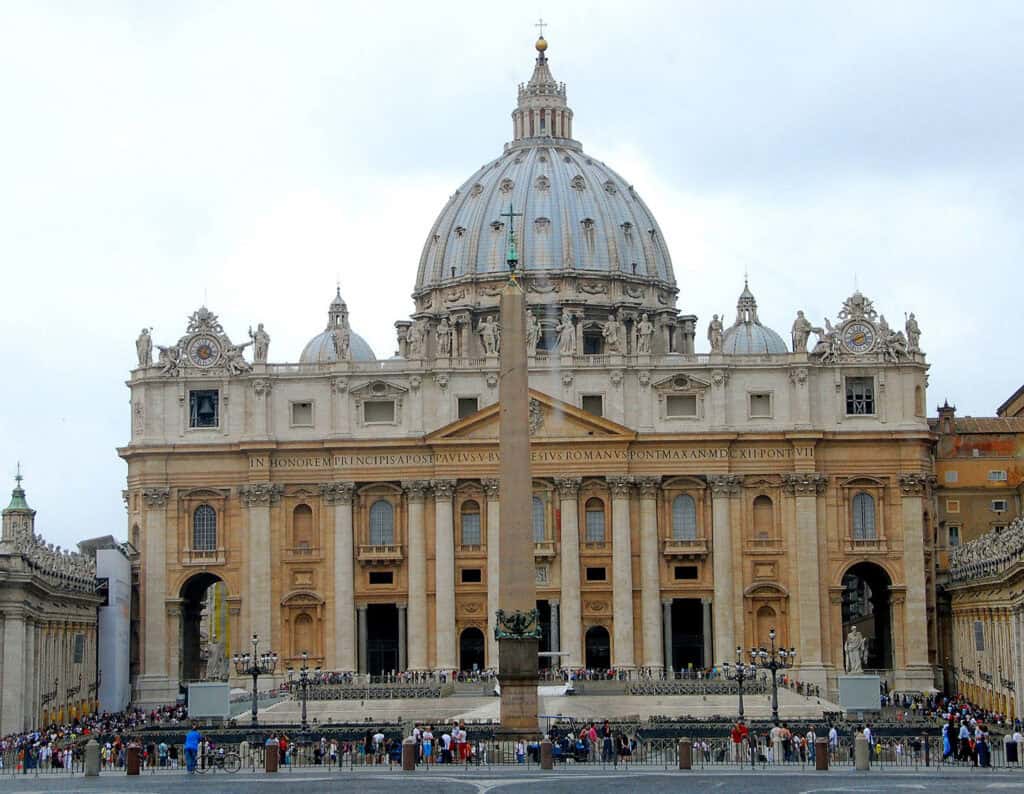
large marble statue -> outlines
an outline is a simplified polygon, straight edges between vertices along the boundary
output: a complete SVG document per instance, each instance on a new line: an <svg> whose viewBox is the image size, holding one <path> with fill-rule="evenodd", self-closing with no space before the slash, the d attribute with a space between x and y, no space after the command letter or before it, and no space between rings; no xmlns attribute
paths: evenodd
<svg viewBox="0 0 1024 794"><path fill-rule="evenodd" d="M791 329L792 343L792 349L794 353L806 353L808 338L813 329L812 324L805 318L803 310L798 310L797 317L794 322Z"/></svg>
<svg viewBox="0 0 1024 794"><path fill-rule="evenodd" d="M619 353L623 352L621 348L621 330L619 322L614 314L610 314L608 321L602 325L602 336L604 339L604 353Z"/></svg>
<svg viewBox="0 0 1024 794"><path fill-rule="evenodd" d="M158 364L161 368L161 375L168 375L173 376L178 374L181 353L180 349L177 345L166 347L158 345L159 354L158 357Z"/></svg>
<svg viewBox="0 0 1024 794"><path fill-rule="evenodd" d="M424 352L424 342L422 326L420 320L416 320L408 330L407 341L408 357L411 359L417 359L422 357Z"/></svg>
<svg viewBox="0 0 1024 794"><path fill-rule="evenodd" d="M721 353L723 342L723 325L718 314L714 314L709 326L707 335L712 353Z"/></svg>
<svg viewBox="0 0 1024 794"><path fill-rule="evenodd" d="M919 342L921 333L913 311L907 317L905 326L906 334L907 351L910 353L916 353L920 352L920 346Z"/></svg>
<svg viewBox="0 0 1024 794"><path fill-rule="evenodd" d="M439 322L435 332L437 348L437 356L444 358L450 357L452 350L452 328L448 321L447 316L442 316Z"/></svg>
<svg viewBox="0 0 1024 794"><path fill-rule="evenodd" d="M498 324L493 315L488 315L485 319L479 322L477 330L481 337L484 349L486 355L497 355L500 348L500 329Z"/></svg>
<svg viewBox="0 0 1024 794"><path fill-rule="evenodd" d="M556 331L558 335L559 350L562 355L571 355L576 353L576 333L575 324L571 313L567 310L563 310L562 314L561 321L556 327Z"/></svg>
<svg viewBox="0 0 1024 794"><path fill-rule="evenodd" d="M249 335L253 344L253 359L255 363L265 364L267 360L269 348L269 344L271 340L269 334L265 331L263 323L259 323L255 332L249 327Z"/></svg>
<svg viewBox="0 0 1024 794"><path fill-rule="evenodd" d="M853 626L848 635L844 647L847 673L858 674L863 673L863 666L867 659L867 640L859 631L856 626Z"/></svg>
<svg viewBox="0 0 1024 794"><path fill-rule="evenodd" d="M253 342L249 341L240 345L229 345L225 347L224 354L224 358L226 366L230 375L238 375L252 370L251 366L245 359L243 355L244 348L249 346Z"/></svg>
<svg viewBox="0 0 1024 794"><path fill-rule="evenodd" d="M535 355L537 347L541 334L541 326L539 322L532 312L529 308L526 313L526 331L527 355Z"/></svg>
<svg viewBox="0 0 1024 794"><path fill-rule="evenodd" d="M906 356L908 352L907 341L902 331L894 331L888 324L884 316L880 314L878 323L880 346L884 357L894 363L898 362L901 356Z"/></svg>
<svg viewBox="0 0 1024 794"><path fill-rule="evenodd" d="M138 366L145 369L151 365L152 341L150 334L151 329L143 328L136 342L136 347L138 359Z"/></svg>
<svg viewBox="0 0 1024 794"><path fill-rule="evenodd" d="M350 334L348 328L344 325L338 325L333 329L331 338L335 350L336 360L347 360L350 356Z"/></svg>
<svg viewBox="0 0 1024 794"><path fill-rule="evenodd" d="M647 313L643 313L636 327L636 335L635 352L639 354L651 354L651 344L654 328L653 324L649 321Z"/></svg>

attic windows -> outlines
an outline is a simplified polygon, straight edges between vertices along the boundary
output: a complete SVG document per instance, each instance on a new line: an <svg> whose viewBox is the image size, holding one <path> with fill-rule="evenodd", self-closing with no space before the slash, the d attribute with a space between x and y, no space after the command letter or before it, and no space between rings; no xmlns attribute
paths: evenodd
<svg viewBox="0 0 1024 794"><path fill-rule="evenodd" d="M697 395L667 395L665 402L666 418L695 418L698 416Z"/></svg>
<svg viewBox="0 0 1024 794"><path fill-rule="evenodd" d="M395 402L392 400L369 400L363 403L364 416L363 417L365 424L394 424L396 415L395 408Z"/></svg>

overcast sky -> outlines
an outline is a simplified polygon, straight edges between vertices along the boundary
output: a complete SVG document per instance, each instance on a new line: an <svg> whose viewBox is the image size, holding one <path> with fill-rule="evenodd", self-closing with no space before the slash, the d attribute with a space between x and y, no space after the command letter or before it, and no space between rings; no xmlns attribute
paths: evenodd
<svg viewBox="0 0 1024 794"><path fill-rule="evenodd" d="M259 320L273 336L270 359L296 361L305 342L322 329L338 277L355 327L382 358L395 351L393 322L408 315L421 245L448 196L509 139L517 84L531 75L537 14L545 15L551 71L567 85L577 139L637 187L659 220L673 257L682 310L700 316L699 349L712 311L731 315L747 269L763 321L785 336L798 308L816 322L832 317L856 284L897 327L907 311L916 311L931 367L929 409L947 397L963 414L988 415L1023 382L1019 348L1022 175L1024 168L1024 4L1017 2L780 3L680 2L462 3L56 2L0 0L0 362L0 474L13 475L17 459L24 463L27 494L45 538L66 545L88 536L127 533L120 494L127 469L114 450L129 439L128 378L139 328L152 325L158 344L178 340L189 314L205 300L237 341Z"/></svg>

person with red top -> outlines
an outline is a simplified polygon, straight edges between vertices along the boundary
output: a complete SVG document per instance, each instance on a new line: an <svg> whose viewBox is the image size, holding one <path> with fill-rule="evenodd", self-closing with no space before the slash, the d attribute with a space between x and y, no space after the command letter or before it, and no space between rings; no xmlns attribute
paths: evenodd
<svg viewBox="0 0 1024 794"><path fill-rule="evenodd" d="M732 753L733 761L742 765L744 758L744 747L749 741L749 730L741 717L737 722L731 731Z"/></svg>

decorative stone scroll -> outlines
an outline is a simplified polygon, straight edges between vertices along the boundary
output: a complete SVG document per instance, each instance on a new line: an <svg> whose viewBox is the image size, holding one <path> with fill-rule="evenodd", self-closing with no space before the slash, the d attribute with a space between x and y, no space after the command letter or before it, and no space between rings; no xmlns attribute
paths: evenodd
<svg viewBox="0 0 1024 794"><path fill-rule="evenodd" d="M431 487L436 498L447 499L451 499L453 495L456 481L447 479L431 480Z"/></svg>
<svg viewBox="0 0 1024 794"><path fill-rule="evenodd" d="M161 507L166 505L170 492L170 488L148 488L143 490L143 498L147 507Z"/></svg>
<svg viewBox="0 0 1024 794"><path fill-rule="evenodd" d="M351 504L356 483L350 482L328 482L319 484L320 490L322 497L327 504Z"/></svg>
<svg viewBox="0 0 1024 794"><path fill-rule="evenodd" d="M742 481L742 476L737 474L720 474L708 476L708 481L714 496L734 496L739 494Z"/></svg>
<svg viewBox="0 0 1024 794"><path fill-rule="evenodd" d="M542 631L539 621L539 611L535 608L525 612L517 610L508 614L503 609L498 609L495 614L496 622L494 633L496 640L509 639L541 639Z"/></svg>
<svg viewBox="0 0 1024 794"><path fill-rule="evenodd" d="M634 484L633 477L626 475L615 475L607 477L608 486L614 496L628 496Z"/></svg>
<svg viewBox="0 0 1024 794"><path fill-rule="evenodd" d="M256 396L262 398L269 394L272 390L272 382L268 379L257 379L252 382L253 390Z"/></svg>
<svg viewBox="0 0 1024 794"><path fill-rule="evenodd" d="M642 496L656 496L660 488L660 477L637 477L636 484Z"/></svg>
<svg viewBox="0 0 1024 794"><path fill-rule="evenodd" d="M927 492L928 486L934 482L935 477L920 473L908 473L900 475L899 480L902 494L905 496L922 496Z"/></svg>
<svg viewBox="0 0 1024 794"><path fill-rule="evenodd" d="M498 499L500 492L500 481L493 479L483 479L482 484L483 488L488 499Z"/></svg>
<svg viewBox="0 0 1024 794"><path fill-rule="evenodd" d="M283 490L283 485L276 483L257 483L242 486L239 491L240 497L247 507L276 505L279 501Z"/></svg>
<svg viewBox="0 0 1024 794"><path fill-rule="evenodd" d="M403 489L409 501L418 502L422 502L425 498L430 489L430 482L423 480L415 480L413 481L406 481L402 483Z"/></svg>
<svg viewBox="0 0 1024 794"><path fill-rule="evenodd" d="M557 477L553 480L562 498L572 498L577 496L583 479L579 477Z"/></svg>
<svg viewBox="0 0 1024 794"><path fill-rule="evenodd" d="M798 496L815 496L824 492L827 486L828 476L818 473L812 472L808 473L782 474L783 486L787 494Z"/></svg>

